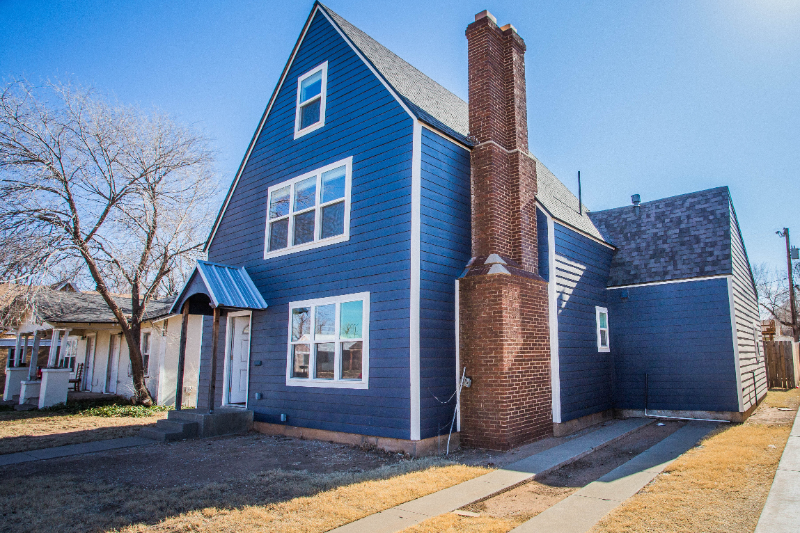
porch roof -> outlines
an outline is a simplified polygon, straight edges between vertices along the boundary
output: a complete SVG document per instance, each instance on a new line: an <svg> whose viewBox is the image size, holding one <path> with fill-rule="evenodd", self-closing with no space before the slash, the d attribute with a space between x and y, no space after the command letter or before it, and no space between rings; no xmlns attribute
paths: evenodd
<svg viewBox="0 0 800 533"><path fill-rule="evenodd" d="M255 285L244 267L236 267L204 261L197 261L195 268L172 305L171 313L179 313L188 299L197 294L203 294L209 297L212 308L220 307L246 309L267 309L267 304Z"/></svg>

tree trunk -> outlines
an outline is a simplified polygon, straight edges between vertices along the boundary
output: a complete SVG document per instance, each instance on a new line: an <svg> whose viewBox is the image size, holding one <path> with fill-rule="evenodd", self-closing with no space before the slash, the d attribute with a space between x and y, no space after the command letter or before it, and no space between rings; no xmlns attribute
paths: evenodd
<svg viewBox="0 0 800 533"><path fill-rule="evenodd" d="M129 357L131 364L131 371L134 390L133 403L148 406L153 405L153 399L146 385L144 371L143 358L141 352L140 337L141 325L138 323L132 323L129 328L124 328L123 330L129 350Z"/></svg>

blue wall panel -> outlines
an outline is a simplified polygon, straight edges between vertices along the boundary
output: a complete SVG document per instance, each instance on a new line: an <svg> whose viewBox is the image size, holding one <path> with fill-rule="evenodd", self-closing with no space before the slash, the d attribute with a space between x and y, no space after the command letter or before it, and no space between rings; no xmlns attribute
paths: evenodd
<svg viewBox="0 0 800 533"><path fill-rule="evenodd" d="M590 239L556 222L554 226L555 252L555 272L547 275L556 275L559 354L559 368L561 392L561 418L563 422L613 408L613 367L611 353L598 353L596 335L596 306L606 307L606 286L613 250Z"/></svg>
<svg viewBox="0 0 800 533"><path fill-rule="evenodd" d="M646 399L648 409L722 411L738 411L738 403L727 279L721 278L711 280L661 284L609 290L608 303L611 351L614 355L617 384L615 393L616 407L624 409L644 409ZM648 378L648 393L645 399L645 374Z"/></svg>
<svg viewBox="0 0 800 533"><path fill-rule="evenodd" d="M246 267L270 308L253 314L249 406L260 420L277 421L281 413L287 414L289 425L406 439L410 437L409 333L412 119L326 20L318 14L312 21L246 165L208 252L210 261ZM370 336L370 377L368 390L286 387L288 308L289 302L366 291L371 293ZM349 241L267 260L263 259L268 187L352 155L351 237ZM328 60L328 88L325 126L294 141L295 98L298 77ZM211 354L207 341L203 347L204 366ZM205 320L204 339L210 339L209 319ZM263 393L263 399L255 400L256 392ZM220 381L216 394L223 393Z"/></svg>
<svg viewBox="0 0 800 533"><path fill-rule="evenodd" d="M422 132L422 144L421 267L420 333L421 411L421 439L448 432L455 406L454 394L456 383L455 354L455 280L463 270L469 260L471 247L470 220L470 155L468 151L424 128Z"/></svg>

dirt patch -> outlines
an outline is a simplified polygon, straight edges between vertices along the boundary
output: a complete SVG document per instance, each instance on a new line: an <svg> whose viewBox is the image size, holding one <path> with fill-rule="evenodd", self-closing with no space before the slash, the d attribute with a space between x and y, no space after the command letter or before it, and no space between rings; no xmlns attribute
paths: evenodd
<svg viewBox="0 0 800 533"><path fill-rule="evenodd" d="M466 506L462 509L493 518L505 520L517 525L533 517L619 466L662 440L683 426L684 422L671 421L659 423L653 423L555 471L539 476L530 481L490 498Z"/></svg>
<svg viewBox="0 0 800 533"><path fill-rule="evenodd" d="M30 412L10 412L0 413L0 454L5 454L108 439L135 436L141 428L167 416L165 411L146 417L108 417L65 414L55 414L44 411L32 411Z"/></svg>

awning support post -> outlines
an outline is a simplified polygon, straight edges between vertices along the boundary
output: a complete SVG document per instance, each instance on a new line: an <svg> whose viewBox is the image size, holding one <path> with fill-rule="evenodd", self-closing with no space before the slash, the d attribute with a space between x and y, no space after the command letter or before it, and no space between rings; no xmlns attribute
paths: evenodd
<svg viewBox="0 0 800 533"><path fill-rule="evenodd" d="M177 382L175 410L181 411L182 405L183 381L184 376L185 360L187 337L189 314L189 303L185 302L183 307L182 316L182 322L180 339L180 343L177 374Z"/></svg>
<svg viewBox="0 0 800 533"><path fill-rule="evenodd" d="M215 391L216 377L217 363L218 347L219 331L220 307L214 307L213 312L212 341L212 351L209 386L209 413L213 413L215 401Z"/></svg>

